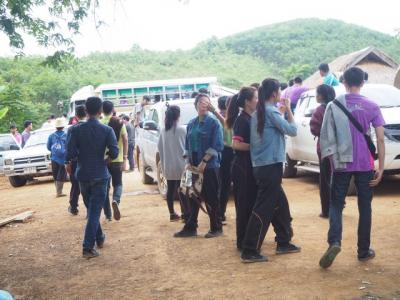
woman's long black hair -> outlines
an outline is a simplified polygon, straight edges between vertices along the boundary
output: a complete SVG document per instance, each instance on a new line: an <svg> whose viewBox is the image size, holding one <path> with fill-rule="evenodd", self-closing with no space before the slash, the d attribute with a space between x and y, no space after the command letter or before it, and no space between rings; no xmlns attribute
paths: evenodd
<svg viewBox="0 0 400 300"><path fill-rule="evenodd" d="M259 89L259 101L258 101L256 110L257 116L257 132L260 136L262 135L264 131L265 121L265 102L270 99L270 98L274 92L278 92L280 88L280 83L279 81L275 79L267 78L262 83Z"/></svg>
<svg viewBox="0 0 400 300"><path fill-rule="evenodd" d="M247 101L251 101L254 96L256 89L253 87L242 87L238 94L234 95L231 99L229 105L227 109L227 117L225 122L227 127L230 129L232 129L237 118L239 113L239 108L240 108L244 109L246 100Z"/></svg>
<svg viewBox="0 0 400 300"><path fill-rule="evenodd" d="M167 131L176 126L176 124L180 116L180 107L175 105L172 105L168 107L165 114L165 130Z"/></svg>
<svg viewBox="0 0 400 300"><path fill-rule="evenodd" d="M316 91L317 95L321 95L324 104L327 104L332 101L336 98L336 94L334 88L331 86L324 84L318 86Z"/></svg>
<svg viewBox="0 0 400 300"><path fill-rule="evenodd" d="M120 133L123 126L122 120L119 118L115 116L112 116L109 121L108 126L109 126L113 129L116 136L117 141L119 141Z"/></svg>

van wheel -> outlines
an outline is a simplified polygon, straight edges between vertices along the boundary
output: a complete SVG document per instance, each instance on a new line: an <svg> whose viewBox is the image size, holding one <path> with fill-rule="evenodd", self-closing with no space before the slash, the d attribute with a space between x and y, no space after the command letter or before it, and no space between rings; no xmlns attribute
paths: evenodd
<svg viewBox="0 0 400 300"><path fill-rule="evenodd" d="M284 164L283 178L291 178L296 177L297 173L297 168L295 167L297 163L297 161L293 160L291 160L289 156L286 153L286 161Z"/></svg>
<svg viewBox="0 0 400 300"><path fill-rule="evenodd" d="M152 184L153 182L153 178L146 174L146 166L144 165L144 161L143 154L141 151L139 155L139 164L138 168L140 172L141 176L141 180L143 184Z"/></svg>
<svg viewBox="0 0 400 300"><path fill-rule="evenodd" d="M348 196L356 196L357 194L357 188L356 188L354 176L351 179L348 190L347 195Z"/></svg>
<svg viewBox="0 0 400 300"><path fill-rule="evenodd" d="M10 176L12 177L8 177L10 184L14 187L21 187L27 184L27 178L22 176Z"/></svg>
<svg viewBox="0 0 400 300"><path fill-rule="evenodd" d="M166 199L167 189L167 181L163 174L161 166L161 161L158 161L157 166L157 182L159 191L161 196L165 199Z"/></svg>

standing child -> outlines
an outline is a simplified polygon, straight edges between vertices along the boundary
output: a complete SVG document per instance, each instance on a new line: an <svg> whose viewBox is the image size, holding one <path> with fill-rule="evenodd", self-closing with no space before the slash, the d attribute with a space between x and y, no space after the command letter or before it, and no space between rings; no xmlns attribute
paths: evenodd
<svg viewBox="0 0 400 300"><path fill-rule="evenodd" d="M180 116L180 106L172 105L168 107L168 108L165 114L165 126L161 131L158 143L158 151L159 149L161 167L163 174L167 181L167 203L170 216L170 221L172 222L180 220L182 218L174 211L174 197L179 187L182 174L185 168L185 161L182 156L184 152L186 132L185 128L178 125ZM181 213L185 218L185 212L181 205Z"/></svg>
<svg viewBox="0 0 400 300"><path fill-rule="evenodd" d="M321 213L319 216L322 218L329 218L330 189L331 169L329 158L321 159L320 142L320 134L324 116L327 104L334 100L336 96L335 91L331 86L323 84L323 85L318 86L316 91L317 95L316 99L320 105L315 111L312 116L310 123L310 128L311 132L314 136L318 138L317 143L317 152L319 160L320 174L319 178L320 188Z"/></svg>

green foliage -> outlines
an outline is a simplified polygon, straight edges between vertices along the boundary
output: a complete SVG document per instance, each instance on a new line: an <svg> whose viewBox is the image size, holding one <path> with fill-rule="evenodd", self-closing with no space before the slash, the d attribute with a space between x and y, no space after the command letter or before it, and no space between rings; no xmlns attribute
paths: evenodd
<svg viewBox="0 0 400 300"><path fill-rule="evenodd" d="M0 120L4 118L7 113L9 109L8 107L2 107L4 108L0 109Z"/></svg>
<svg viewBox="0 0 400 300"><path fill-rule="evenodd" d="M49 68L44 57L21 57L17 59L0 58L0 85L7 88L0 93L0 108L9 107L10 109L0 123L1 131L8 126L10 121L15 121L20 127L24 119L34 119L36 126L48 115L58 113L56 103L61 100L67 103L72 94L82 86L109 83L204 76L217 76L221 84L234 88L260 81L267 77L274 77L284 81L297 75L305 78L316 70L319 63L329 62L338 56L370 46L376 46L400 62L400 39L357 26L334 20L323 21L314 19L299 20L263 27L222 39L212 38L187 51L180 50L159 52L141 49L138 45L133 45L130 51L110 53L95 53L77 60L70 57L59 57L64 65L64 69Z"/></svg>
<svg viewBox="0 0 400 300"><path fill-rule="evenodd" d="M41 126L41 125L47 117L49 105L48 103L40 102L33 103L30 99L30 96L32 91L20 84L10 83L5 89L0 92L0 111L5 110L7 111L0 121L0 132L7 132L10 124L14 123L21 128L25 119L30 119L34 121L34 125L36 128Z"/></svg>

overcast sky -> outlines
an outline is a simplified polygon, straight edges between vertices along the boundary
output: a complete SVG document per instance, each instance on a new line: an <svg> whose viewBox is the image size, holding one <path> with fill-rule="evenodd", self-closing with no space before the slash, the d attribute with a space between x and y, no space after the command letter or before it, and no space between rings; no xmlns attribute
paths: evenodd
<svg viewBox="0 0 400 300"><path fill-rule="evenodd" d="M400 0L363 1L359 0L286 0L275 1L257 0L100 0L100 6L97 10L97 17L107 23L99 29L95 29L93 18L88 18L84 23L81 30L81 35L75 38L77 55L82 56L94 51L121 51L130 49L133 44L138 44L143 48L155 50L178 49L187 49L191 48L201 41L213 36L222 37L257 27L298 18L307 18L314 17L324 19L333 18L360 25L389 34L394 34L396 28L400 28ZM27 38L26 43L25 54L45 54L50 51L37 46L34 40ZM0 33L0 55L12 55L7 38ZM370 1L375 5L367 5Z"/></svg>

